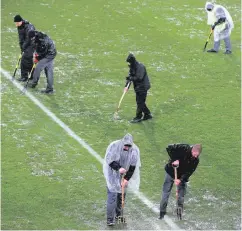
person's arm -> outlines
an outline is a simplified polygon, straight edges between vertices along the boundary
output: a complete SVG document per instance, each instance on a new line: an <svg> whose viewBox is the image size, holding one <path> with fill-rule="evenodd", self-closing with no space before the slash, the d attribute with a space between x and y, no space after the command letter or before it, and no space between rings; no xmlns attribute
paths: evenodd
<svg viewBox="0 0 242 231"><path fill-rule="evenodd" d="M216 26L225 22L226 20L226 15L223 9L222 8L218 8L215 14L217 19L218 19L217 22L216 22L212 25L212 29L214 30Z"/></svg>
<svg viewBox="0 0 242 231"><path fill-rule="evenodd" d="M193 173L196 169L198 165L199 161L199 159L194 160L191 164L191 165L185 174L183 174L180 178L181 181L183 181L187 182L189 178Z"/></svg>
<svg viewBox="0 0 242 231"><path fill-rule="evenodd" d="M26 48L31 44L31 40L29 38L29 33L30 31L34 31L34 29L33 25L29 24L28 23L28 27L26 29L26 38L22 46L23 51L25 51Z"/></svg>
<svg viewBox="0 0 242 231"><path fill-rule="evenodd" d="M108 165L110 166L110 167L115 170L118 171L121 167L119 163L115 161L114 161Z"/></svg>
<svg viewBox="0 0 242 231"><path fill-rule="evenodd" d="M19 33L19 44L21 51L22 53L23 51L24 37L23 33Z"/></svg>
<svg viewBox="0 0 242 231"><path fill-rule="evenodd" d="M134 76L132 76L133 80L134 81L138 81L138 82L142 81L146 73L146 72L145 68L143 64L138 63L137 66L136 72Z"/></svg>
<svg viewBox="0 0 242 231"><path fill-rule="evenodd" d="M221 17L223 18L219 18L219 20L213 24L215 25L212 26L212 30L214 30L216 26L225 22L226 21L226 17Z"/></svg>
<svg viewBox="0 0 242 231"><path fill-rule="evenodd" d="M37 52L38 54L38 60L40 60L46 57L46 56L48 52L48 44L45 43L45 41L41 41L41 44L37 45L41 48L40 49L39 48Z"/></svg>
<svg viewBox="0 0 242 231"><path fill-rule="evenodd" d="M135 170L136 166L133 166L131 164L125 176L124 177L125 180L129 181L131 177L132 177Z"/></svg>
<svg viewBox="0 0 242 231"><path fill-rule="evenodd" d="M132 81L138 81L138 82L142 81L146 73L146 70L143 64L137 63L136 65L136 69L135 71L130 69L129 76L125 78L127 79L125 80Z"/></svg>

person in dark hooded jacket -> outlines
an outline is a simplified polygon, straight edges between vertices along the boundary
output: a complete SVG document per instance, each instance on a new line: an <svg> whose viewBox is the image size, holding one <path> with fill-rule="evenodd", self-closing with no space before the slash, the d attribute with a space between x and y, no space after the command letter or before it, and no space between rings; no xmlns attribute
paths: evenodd
<svg viewBox="0 0 242 231"><path fill-rule="evenodd" d="M35 88L38 83L40 76L41 71L44 69L47 80L47 87L46 89L41 91L41 93L52 94L53 92L53 76L54 58L56 57L57 53L56 49L55 44L47 35L41 32L37 31L32 31L28 34L30 39L34 45L35 52L34 55L34 63L36 63L37 64L33 75L33 80L31 84L30 83L30 87Z"/></svg>
<svg viewBox="0 0 242 231"><path fill-rule="evenodd" d="M33 66L33 54L34 50L33 46L29 43L28 37L28 33L35 30L35 27L30 23L26 20L23 19L20 15L16 15L14 18L14 21L18 29L19 41L19 45L21 50L22 56L20 65L21 71L21 78L17 79L20 81L27 81L28 77L28 75L30 72Z"/></svg>
<svg viewBox="0 0 242 231"><path fill-rule="evenodd" d="M129 68L130 68L128 77L126 77L127 82L132 81L133 82L134 88L136 95L136 105L137 103L136 117L132 120L129 122L133 123L137 123L143 120L153 119L151 113L146 104L146 101L147 93L151 86L150 85L149 76L148 78L147 72L145 67L142 63L138 62L133 54L129 54L126 60L129 64Z"/></svg>

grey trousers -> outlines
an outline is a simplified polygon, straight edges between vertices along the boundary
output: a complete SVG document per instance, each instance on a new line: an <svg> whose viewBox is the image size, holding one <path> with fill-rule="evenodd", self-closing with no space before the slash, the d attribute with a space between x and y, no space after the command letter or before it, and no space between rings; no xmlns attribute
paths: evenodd
<svg viewBox="0 0 242 231"><path fill-rule="evenodd" d="M226 52L227 50L230 51L231 51L232 48L231 47L230 37L227 37L223 39L225 43ZM218 51L220 46L220 40L218 41L214 41L214 50Z"/></svg>
<svg viewBox="0 0 242 231"><path fill-rule="evenodd" d="M53 75L54 59L49 59L43 58L38 62L34 71L33 78L33 83L35 83L37 84L39 80L41 71L44 69L47 80L47 90L53 90Z"/></svg>
<svg viewBox="0 0 242 231"><path fill-rule="evenodd" d="M162 191L162 197L160 205L160 212L166 212L166 210L170 194L171 191L173 186L174 180L170 175L166 173ZM186 182L181 182L178 186L178 206L179 206L183 208L184 201L184 197L186 192Z"/></svg>
<svg viewBox="0 0 242 231"><path fill-rule="evenodd" d="M121 212L122 198L122 194L120 193L110 192L107 186L107 220L113 221L115 216L120 216ZM124 198L125 200L126 193L124 194Z"/></svg>

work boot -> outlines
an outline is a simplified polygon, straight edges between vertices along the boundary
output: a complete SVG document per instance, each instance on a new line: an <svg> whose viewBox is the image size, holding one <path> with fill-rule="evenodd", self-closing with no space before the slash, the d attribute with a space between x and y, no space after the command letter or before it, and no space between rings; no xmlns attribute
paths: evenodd
<svg viewBox="0 0 242 231"><path fill-rule="evenodd" d="M231 54L233 52L229 50L227 50L223 53L226 54Z"/></svg>
<svg viewBox="0 0 242 231"><path fill-rule="evenodd" d="M29 87L31 88L35 88L36 87L38 83L32 82L33 83L29 83Z"/></svg>
<svg viewBox="0 0 242 231"><path fill-rule="evenodd" d="M114 226L116 224L112 221L114 220L109 218L107 220L107 225L110 226Z"/></svg>
<svg viewBox="0 0 242 231"><path fill-rule="evenodd" d="M160 216L159 219L163 219L166 213L167 212L160 212Z"/></svg>
<svg viewBox="0 0 242 231"><path fill-rule="evenodd" d="M145 114L143 118L143 120L148 120L153 118L154 117L150 114Z"/></svg>
<svg viewBox="0 0 242 231"><path fill-rule="evenodd" d="M42 92L40 93L47 94L53 94L54 93L53 89L44 89L40 91Z"/></svg>
<svg viewBox="0 0 242 231"><path fill-rule="evenodd" d="M217 53L217 51L213 49L209 49L211 50L207 50L207 52L213 53Z"/></svg>
<svg viewBox="0 0 242 231"><path fill-rule="evenodd" d="M142 118L137 117L133 118L130 122L131 123L138 123L142 121Z"/></svg>
<svg viewBox="0 0 242 231"><path fill-rule="evenodd" d="M23 77L16 79L21 82L26 82L28 78L26 77Z"/></svg>

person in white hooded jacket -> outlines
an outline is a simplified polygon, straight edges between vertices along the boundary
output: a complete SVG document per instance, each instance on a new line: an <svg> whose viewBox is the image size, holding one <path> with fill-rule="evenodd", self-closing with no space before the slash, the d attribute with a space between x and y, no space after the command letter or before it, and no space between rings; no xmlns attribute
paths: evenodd
<svg viewBox="0 0 242 231"><path fill-rule="evenodd" d="M140 162L140 153L139 149L133 142L133 138L131 134L126 134L121 140L117 140L111 143L107 148L105 157L103 165L103 172L106 179L107 187L107 225L112 227L115 223L115 218L117 218L121 215L122 191L122 186L130 188L132 190L138 190L140 183L140 176L139 169L141 165ZM124 179L122 183L121 179L124 174Z"/></svg>
<svg viewBox="0 0 242 231"><path fill-rule="evenodd" d="M207 24L211 26L211 27L214 32L214 47L206 52L209 52L216 53L219 51L220 43L221 40L224 40L226 49L224 53L225 54L231 54L232 52L231 47L230 36L231 32L234 27L234 24L232 18L230 14L225 7L210 2L206 2L205 8L208 17Z"/></svg>

